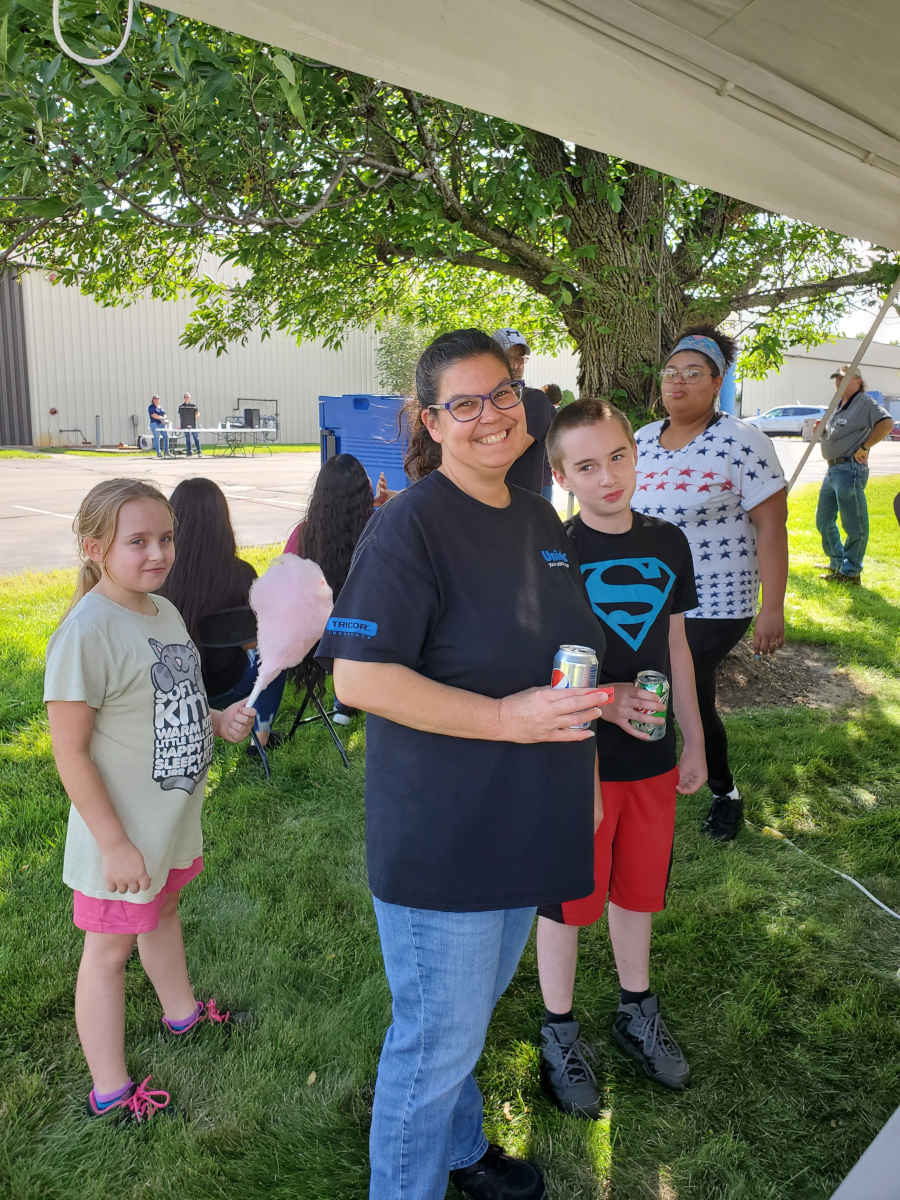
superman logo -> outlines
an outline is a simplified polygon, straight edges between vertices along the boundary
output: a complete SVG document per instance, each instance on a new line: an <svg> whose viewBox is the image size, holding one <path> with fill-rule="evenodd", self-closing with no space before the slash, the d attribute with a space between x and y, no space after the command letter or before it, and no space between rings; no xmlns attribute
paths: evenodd
<svg viewBox="0 0 900 1200"><path fill-rule="evenodd" d="M664 563L656 558L631 558L583 564L581 569L584 576L588 595L593 610L600 620L634 650L639 648L662 610L671 591L675 578L674 572Z"/></svg>

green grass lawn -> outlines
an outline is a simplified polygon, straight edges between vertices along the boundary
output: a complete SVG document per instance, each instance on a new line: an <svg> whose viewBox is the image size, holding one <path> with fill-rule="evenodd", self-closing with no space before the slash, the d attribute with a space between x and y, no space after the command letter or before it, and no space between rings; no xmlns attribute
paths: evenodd
<svg viewBox="0 0 900 1200"><path fill-rule="evenodd" d="M618 989L604 927L584 933L575 1006L596 1049L608 1107L603 1120L584 1122L557 1114L539 1091L536 1039L542 1012L532 945L494 1018L480 1070L489 1136L543 1164L552 1200L826 1200L898 1103L900 925L820 863L847 872L900 912L898 725L900 721L900 538L890 505L900 477L869 484L872 533L863 589L840 589L819 581L814 487L791 496L792 567L787 606L789 638L828 646L860 688L844 710L757 709L728 717L733 762L752 824L733 845L716 847L697 833L709 793L681 799L669 907L655 922L653 980L694 1071L694 1086L679 1096L654 1087L614 1050L607 1035ZM136 961L129 967L127 1021L131 1075L173 1091L188 1118L131 1132L96 1127L80 1115L89 1082L73 1028L72 991L81 946L60 876L67 804L54 771L41 695L44 645L69 597L71 571L0 578L0 1196L24 1200L174 1200L263 1196L286 1200L362 1200L367 1191L366 1142L374 1072L390 1009L365 879L363 844L363 724L349 730L350 771L344 770L323 729L308 728L275 754L270 785L241 749L219 744L205 808L206 870L184 893L183 914L190 963L200 993L258 1013L257 1028L226 1038L209 1028L191 1045L159 1042L155 998ZM807 854L756 830L778 828ZM278 724L289 722L294 694L289 687ZM261 568L276 548L247 555Z"/></svg>

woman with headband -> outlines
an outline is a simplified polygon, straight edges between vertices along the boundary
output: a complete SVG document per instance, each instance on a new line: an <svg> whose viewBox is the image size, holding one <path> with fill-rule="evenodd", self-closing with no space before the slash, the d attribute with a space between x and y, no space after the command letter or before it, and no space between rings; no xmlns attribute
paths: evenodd
<svg viewBox="0 0 900 1200"><path fill-rule="evenodd" d="M735 342L709 324L685 330L665 359L661 374L662 401L668 417L638 430L638 484L632 507L681 527L691 545L698 598L698 608L685 614L685 628L693 659L713 802L701 828L712 839L724 842L735 838L743 822L743 803L729 766L726 732L716 709L715 675L717 667L745 633L755 615L754 648L757 653L770 654L784 644L784 598L787 574L786 483L773 446L767 435L718 409L718 396L727 368L735 358ZM757 612L760 583L763 599Z"/></svg>

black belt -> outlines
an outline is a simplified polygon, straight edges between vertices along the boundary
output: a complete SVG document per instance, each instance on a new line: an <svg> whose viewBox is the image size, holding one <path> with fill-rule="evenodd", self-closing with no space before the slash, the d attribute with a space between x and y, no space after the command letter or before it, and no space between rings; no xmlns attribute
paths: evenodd
<svg viewBox="0 0 900 1200"><path fill-rule="evenodd" d="M830 467L845 462L855 461L853 455L849 455L833 459L826 459L827 465Z"/></svg>

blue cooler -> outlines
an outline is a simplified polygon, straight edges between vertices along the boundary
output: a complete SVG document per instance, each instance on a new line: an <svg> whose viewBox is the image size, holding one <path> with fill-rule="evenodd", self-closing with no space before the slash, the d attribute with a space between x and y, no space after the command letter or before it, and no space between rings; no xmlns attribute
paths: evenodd
<svg viewBox="0 0 900 1200"><path fill-rule="evenodd" d="M374 489L382 471L391 490L401 490L411 483L404 470L403 461L408 447L408 434L404 420L401 429L399 423L405 400L400 396L361 394L347 394L339 396L319 396L320 447L322 463L339 453L349 453L362 462Z"/></svg>

